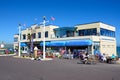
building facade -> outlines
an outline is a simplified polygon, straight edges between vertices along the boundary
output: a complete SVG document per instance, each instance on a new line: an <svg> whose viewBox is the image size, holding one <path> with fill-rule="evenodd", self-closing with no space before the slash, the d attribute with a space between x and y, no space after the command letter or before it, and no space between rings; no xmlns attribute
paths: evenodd
<svg viewBox="0 0 120 80"><path fill-rule="evenodd" d="M59 49L66 49L66 50L70 49L71 51L78 50L84 50L88 52L90 54L104 53L109 55L110 57L113 54L117 55L116 54L116 45L115 30L116 32L115 27L105 24L101 22L93 22L95 23L81 24L77 25L73 27L61 27L50 25L45 26L45 36L44 36L43 27L42 25L34 25L29 28L26 29L21 31L21 38L20 43L21 41L21 47L25 47L26 45L30 50L32 45L32 47L36 46L40 49L42 50L43 42L43 37L46 37L45 38L46 42L45 43L46 48L51 48L51 49L59 51ZM14 50L18 45L18 35L14 35ZM30 34L32 36L29 38Z"/></svg>

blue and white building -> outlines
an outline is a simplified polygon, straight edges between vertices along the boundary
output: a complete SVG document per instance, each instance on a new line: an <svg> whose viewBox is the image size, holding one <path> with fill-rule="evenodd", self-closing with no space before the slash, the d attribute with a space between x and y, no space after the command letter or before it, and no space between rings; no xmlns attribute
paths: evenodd
<svg viewBox="0 0 120 80"><path fill-rule="evenodd" d="M94 23L80 24L76 25L72 27L62 27L51 25L46 25L45 28L45 35L44 37L43 34L43 26L41 25L32 25L31 27L21 31L21 47L22 47L26 48L24 47L31 48L29 47L31 43L29 39L28 40L28 35L32 35L33 48L35 46L42 50L43 44L43 39L45 36L46 41L45 44L46 48L52 48L50 49L59 51L60 48L66 49L66 50L70 49L72 52L75 49L81 50L85 50L90 54L103 53L108 54L110 57L113 54L117 55L116 54L116 42L115 31L116 31L114 26L108 25L101 22L92 22ZM16 48L17 50L18 46L18 35L14 35L14 49Z"/></svg>

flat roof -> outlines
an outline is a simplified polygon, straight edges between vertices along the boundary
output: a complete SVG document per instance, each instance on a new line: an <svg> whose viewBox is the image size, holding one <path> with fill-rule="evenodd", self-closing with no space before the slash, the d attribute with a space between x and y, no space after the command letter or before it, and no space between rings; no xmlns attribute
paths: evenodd
<svg viewBox="0 0 120 80"><path fill-rule="evenodd" d="M75 25L75 26L84 25L90 24L101 23L107 25L112 26L112 25L104 23L105 22L99 21L95 21L97 22L92 22L79 24Z"/></svg>
<svg viewBox="0 0 120 80"><path fill-rule="evenodd" d="M75 27L60 27L58 28L53 29L55 30L75 30L77 28Z"/></svg>

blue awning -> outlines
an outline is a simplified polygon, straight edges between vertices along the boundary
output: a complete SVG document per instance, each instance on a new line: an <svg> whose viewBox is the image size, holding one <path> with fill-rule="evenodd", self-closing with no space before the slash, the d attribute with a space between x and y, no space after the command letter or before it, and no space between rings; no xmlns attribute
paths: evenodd
<svg viewBox="0 0 120 80"><path fill-rule="evenodd" d="M50 42L45 42L45 46L50 46ZM42 43L41 41L40 46L43 46L43 42Z"/></svg>
<svg viewBox="0 0 120 80"><path fill-rule="evenodd" d="M27 46L27 44L22 42L20 45L22 47Z"/></svg>
<svg viewBox="0 0 120 80"><path fill-rule="evenodd" d="M66 42L66 46L87 46L92 45L92 41L90 40L70 40Z"/></svg>
<svg viewBox="0 0 120 80"><path fill-rule="evenodd" d="M68 41L50 41L52 42L48 41L50 42L45 42L45 46L87 46L92 45L92 41L90 40L70 40ZM40 46L43 46L43 42L42 43L41 41Z"/></svg>
<svg viewBox="0 0 120 80"><path fill-rule="evenodd" d="M51 41L50 46L65 46L66 42L67 41Z"/></svg>

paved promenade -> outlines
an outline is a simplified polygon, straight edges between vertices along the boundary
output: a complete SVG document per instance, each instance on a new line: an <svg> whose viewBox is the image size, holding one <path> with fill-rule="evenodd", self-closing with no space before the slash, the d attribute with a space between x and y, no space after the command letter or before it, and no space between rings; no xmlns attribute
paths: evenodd
<svg viewBox="0 0 120 80"><path fill-rule="evenodd" d="M78 60L73 60L59 59L55 59L48 61L36 61L28 59L17 58L10 56L0 56L0 80L120 80L120 65L116 64L109 64L99 63L95 65L89 65L81 64L77 64Z"/></svg>

